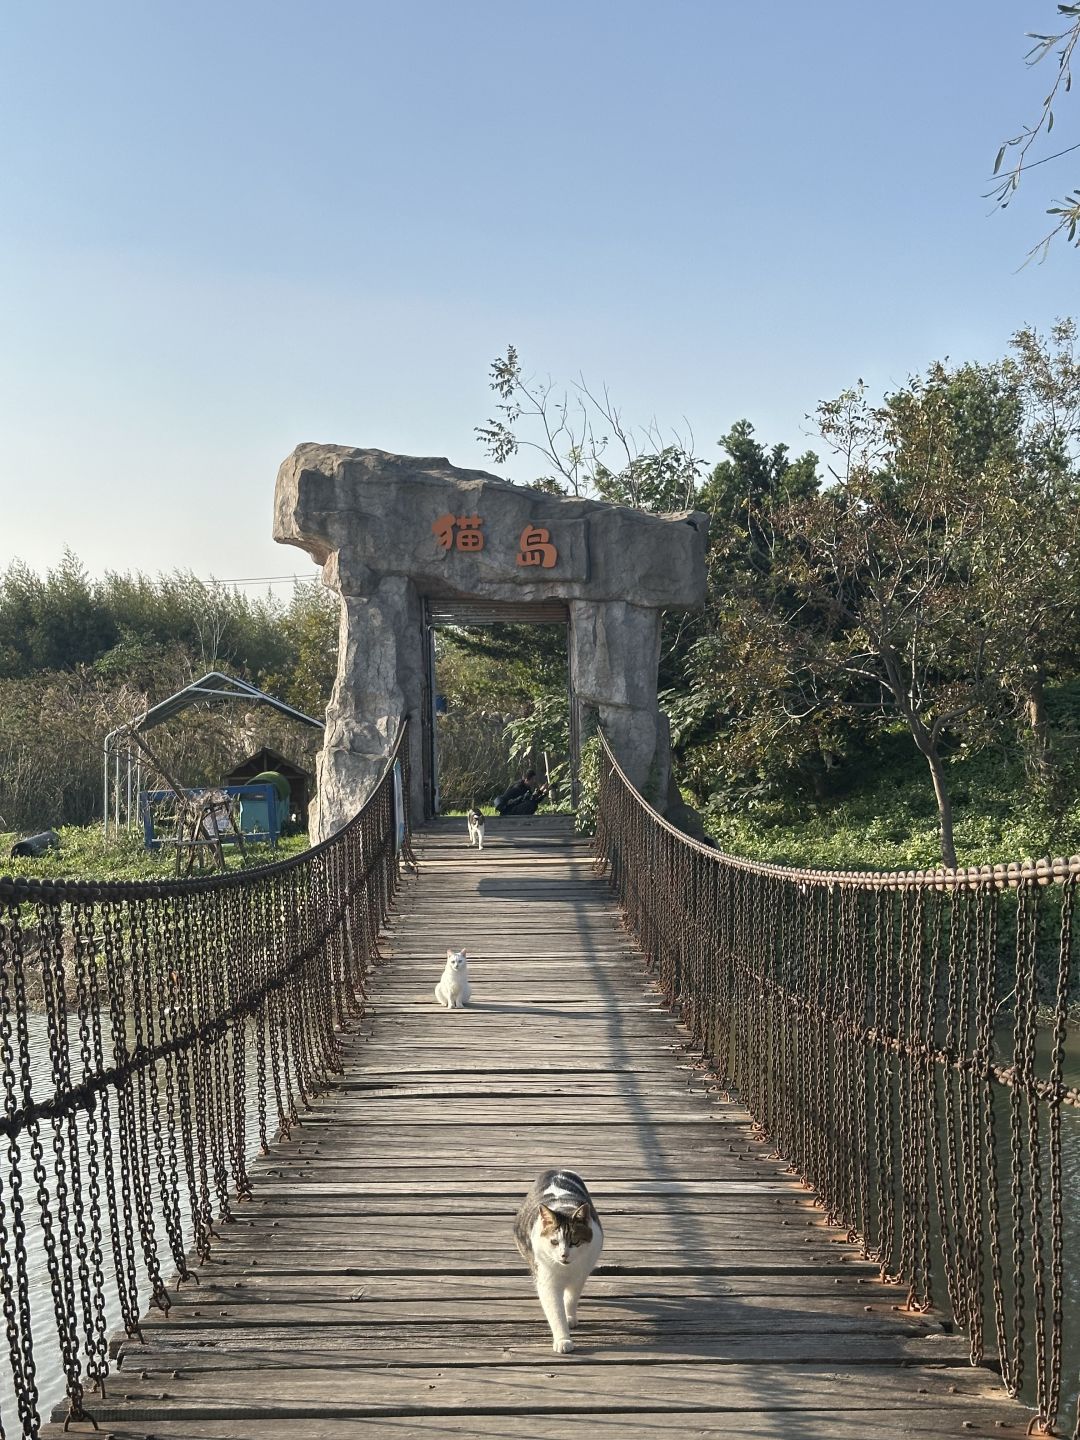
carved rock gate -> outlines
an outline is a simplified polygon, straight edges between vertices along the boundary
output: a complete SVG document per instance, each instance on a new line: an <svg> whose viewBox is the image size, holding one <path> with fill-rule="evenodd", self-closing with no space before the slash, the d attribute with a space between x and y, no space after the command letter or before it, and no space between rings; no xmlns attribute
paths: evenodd
<svg viewBox="0 0 1080 1440"><path fill-rule="evenodd" d="M342 598L342 625L337 675L319 765L319 797L312 821L312 839L326 838L355 814L382 772L403 718L411 718L412 810L417 817L432 813L435 778L431 715L432 615L452 616L457 605L463 618L551 621L561 605L568 628L573 746L590 711L598 718L629 778L665 810L671 785L668 725L656 702L661 616L665 608L696 608L704 602L708 517L696 511L661 517L596 501L558 497L434 458L405 457L374 449L308 444L297 447L279 469L275 500L274 539L305 549L323 568L324 579Z"/></svg>

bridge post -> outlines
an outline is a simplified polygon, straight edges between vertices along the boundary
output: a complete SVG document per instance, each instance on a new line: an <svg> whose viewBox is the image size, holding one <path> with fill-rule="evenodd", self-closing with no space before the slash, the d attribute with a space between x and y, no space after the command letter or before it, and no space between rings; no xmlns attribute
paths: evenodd
<svg viewBox="0 0 1080 1440"><path fill-rule="evenodd" d="M662 610L621 601L571 603L571 663L575 695L580 705L593 711L633 785L660 809L665 808L670 774L670 740L667 720L656 701Z"/></svg>
<svg viewBox="0 0 1080 1440"><path fill-rule="evenodd" d="M411 782L410 809L415 817L425 814L421 716L424 686L422 605L414 584L403 576L367 576L364 593L354 593L358 577L338 577L336 563L330 567L342 600L338 671L328 710L324 744L317 761L318 794L312 807L310 828L313 841L325 839L362 806L377 782L394 747L402 716L411 722L408 737Z"/></svg>

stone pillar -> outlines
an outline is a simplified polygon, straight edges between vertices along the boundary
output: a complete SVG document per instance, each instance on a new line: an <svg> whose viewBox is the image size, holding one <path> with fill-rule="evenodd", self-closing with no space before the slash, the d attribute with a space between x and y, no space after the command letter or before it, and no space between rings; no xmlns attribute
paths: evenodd
<svg viewBox="0 0 1080 1440"><path fill-rule="evenodd" d="M581 705L596 712L599 722L632 783L661 811L666 806L671 763L669 729L657 703L657 676L659 663L661 610L620 601L572 601L570 646L574 692Z"/></svg>
<svg viewBox="0 0 1080 1440"><path fill-rule="evenodd" d="M327 711L324 745L317 762L318 794L308 825L313 843L326 838L348 822L368 797L383 770L397 734L398 716L405 715L410 720L411 802L413 816L423 815L423 782L421 716L423 689L423 633L421 605L413 582L403 577L371 577L369 594L342 594L337 678Z"/></svg>

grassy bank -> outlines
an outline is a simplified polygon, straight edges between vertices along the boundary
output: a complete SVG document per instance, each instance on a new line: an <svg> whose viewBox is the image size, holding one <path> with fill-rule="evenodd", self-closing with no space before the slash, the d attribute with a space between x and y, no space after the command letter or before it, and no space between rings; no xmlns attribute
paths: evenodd
<svg viewBox="0 0 1080 1440"><path fill-rule="evenodd" d="M739 800L715 796L704 812L709 835L723 851L762 861L817 868L890 870L933 867L941 863L937 812L927 767L900 736L890 738L852 770L842 791L823 801L791 794ZM1003 763L998 756L987 753L974 758L952 756L948 768L958 859L962 866L1050 856L1067 856L1080 852L1080 799L1074 791L1053 807L1036 797L1021 765Z"/></svg>
<svg viewBox="0 0 1080 1440"><path fill-rule="evenodd" d="M86 827L70 826L59 828L60 845L35 858L10 857L11 846L18 837L15 833L0 834L0 874L39 878L114 881L157 880L175 878L175 858L171 848L151 852L144 848L140 831L124 832L104 838L100 824ZM283 838L275 849L267 844L246 846L243 857L233 844L224 847L228 870L253 867L289 857L306 849L309 843L306 834Z"/></svg>

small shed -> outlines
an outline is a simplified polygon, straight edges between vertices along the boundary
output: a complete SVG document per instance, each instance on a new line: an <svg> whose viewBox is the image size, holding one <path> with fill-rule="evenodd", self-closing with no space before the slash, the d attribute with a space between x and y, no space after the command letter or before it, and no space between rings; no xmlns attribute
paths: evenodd
<svg viewBox="0 0 1080 1440"><path fill-rule="evenodd" d="M306 829L308 822L308 809L312 787L312 775L269 747L263 746L230 770L222 779L222 783L227 786L247 785L254 777L268 771L278 772L288 780L291 794L291 810L296 813L301 826Z"/></svg>

